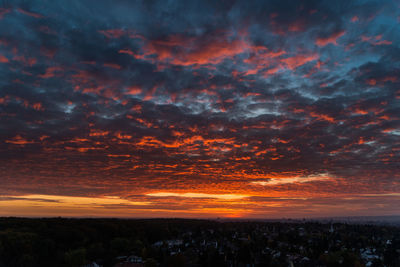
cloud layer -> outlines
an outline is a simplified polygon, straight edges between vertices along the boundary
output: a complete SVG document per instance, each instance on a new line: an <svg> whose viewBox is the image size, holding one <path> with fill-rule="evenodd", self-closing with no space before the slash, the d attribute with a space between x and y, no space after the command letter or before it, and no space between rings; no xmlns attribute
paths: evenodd
<svg viewBox="0 0 400 267"><path fill-rule="evenodd" d="M304 216L362 214L398 214L400 183L400 18L400 5L395 1L250 1L43 1L15 1L1 5L0 13L0 193L10 206L31 195L88 198L119 197L123 206L130 202L145 203L139 213L137 204L129 216L195 216L232 215L255 217ZM97 204L93 215L107 215L112 206L100 208ZM49 214L47 205L38 214ZM48 204L41 197L37 202Z"/></svg>

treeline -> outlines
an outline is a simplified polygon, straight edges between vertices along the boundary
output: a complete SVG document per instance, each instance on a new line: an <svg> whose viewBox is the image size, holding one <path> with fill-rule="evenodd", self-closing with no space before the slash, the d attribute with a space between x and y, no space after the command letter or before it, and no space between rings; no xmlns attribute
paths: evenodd
<svg viewBox="0 0 400 267"><path fill-rule="evenodd" d="M116 257L123 255L129 255L133 254L140 255L147 254L151 257L151 244L159 240L172 239L182 232L209 225L213 227L215 222L195 220L163 219L153 220L94 219L77 219L55 218L32 219L22 218L0 218L0 266L19 266L23 267L34 266L79 266L92 261L99 261L105 266L113 266L116 262Z"/></svg>
<svg viewBox="0 0 400 267"><path fill-rule="evenodd" d="M380 259L373 260L373 266L400 266L400 228L391 226L362 225L337 223L333 225L315 222L282 223L278 222L224 222L204 220L170 219L151 219L135 220L113 219L78 219L56 218L31 219L25 218L0 218L0 267L11 267L82 266L94 261L103 266L114 266L124 256L135 255L143 259L143 265L148 267L157 266L245 266L250 263L254 266L287 266L290 261L296 262L295 266L311 266L315 264L321 266L365 266L365 262L360 255L360 249L373 248ZM167 240L182 240L182 245L168 246Z"/></svg>

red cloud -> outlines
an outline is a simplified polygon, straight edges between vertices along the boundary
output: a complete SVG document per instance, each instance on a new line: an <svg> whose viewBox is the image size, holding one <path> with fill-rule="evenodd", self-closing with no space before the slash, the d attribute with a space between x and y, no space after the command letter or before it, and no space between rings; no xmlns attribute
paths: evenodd
<svg viewBox="0 0 400 267"><path fill-rule="evenodd" d="M27 66L31 66L35 65L37 61L36 58L27 58L23 55L18 55L16 50L13 51L14 55L13 60L18 61L22 63Z"/></svg>
<svg viewBox="0 0 400 267"><path fill-rule="evenodd" d="M1 20L4 16L6 14L10 12L10 9L0 8L0 18Z"/></svg>
<svg viewBox="0 0 400 267"><path fill-rule="evenodd" d="M140 52L136 53L128 49L123 49L118 52L121 53L126 53L136 58L156 62L169 63L184 66L195 65L218 64L227 58L231 58L248 50L250 46L246 41L239 38L234 39L230 39L228 34L223 33L219 35L200 37L188 37L180 35L174 35L162 40L145 40Z"/></svg>
<svg viewBox="0 0 400 267"><path fill-rule="evenodd" d="M354 16L351 18L351 22L355 22L359 21L359 20L358 16Z"/></svg>
<svg viewBox="0 0 400 267"><path fill-rule="evenodd" d="M288 69L292 70L297 68L307 63L318 59L320 57L316 54L312 54L310 55L297 55L292 57L286 58L281 60L286 66Z"/></svg>
<svg viewBox="0 0 400 267"><path fill-rule="evenodd" d="M210 42L204 43L198 46L194 44L190 44L191 40L192 39L184 40L175 39L168 43L162 42L154 42L148 47L148 51L157 54L160 60L170 59L173 64L185 66L199 64L197 65L212 64L216 64L227 58L232 57L245 51L248 46L244 41L236 40L231 42L226 40L214 40ZM174 49L177 49L177 44L184 48L184 49L174 53Z"/></svg>
<svg viewBox="0 0 400 267"><path fill-rule="evenodd" d="M132 87L128 87L126 90L126 94L130 94L135 95L142 93L142 89L140 87L136 86L130 86Z"/></svg>
<svg viewBox="0 0 400 267"><path fill-rule="evenodd" d="M5 97L0 97L0 104L4 104L9 100L9 96L6 95Z"/></svg>
<svg viewBox="0 0 400 267"><path fill-rule="evenodd" d="M61 72L64 70L61 67L57 66L52 66L54 67L49 67L47 68L45 73L41 75L39 75L39 77L45 79L55 77L57 73Z"/></svg>
<svg viewBox="0 0 400 267"><path fill-rule="evenodd" d="M209 43L204 46L199 48L192 52L184 53L182 59L174 60L174 63L179 65L206 64L216 64L220 62L226 58L229 58L244 52L249 46L244 41L238 40L231 42L224 40L216 40L216 41Z"/></svg>
<svg viewBox="0 0 400 267"><path fill-rule="evenodd" d="M8 58L7 58L4 56L0 54L0 63L8 63L9 62Z"/></svg>
<svg viewBox="0 0 400 267"><path fill-rule="evenodd" d="M103 66L106 67L107 67L119 70L120 68L121 70L121 66L117 64L113 63L104 63Z"/></svg>
<svg viewBox="0 0 400 267"><path fill-rule="evenodd" d="M253 52L251 56L243 61L245 63L252 64L250 65L255 65L255 67L253 67L244 72L245 75L249 75L256 74L261 70L266 68L273 64L275 64L279 62L278 58L286 53L285 51L281 50L274 52L276 51L269 51L266 47L254 46L249 49ZM268 76L277 72L280 68L279 66L274 66L276 67L271 68L266 71L265 70L263 75Z"/></svg>
<svg viewBox="0 0 400 267"><path fill-rule="evenodd" d="M361 36L361 41L370 43L371 44L376 46L377 45L390 45L393 43L390 41L384 40L380 40L382 39L382 35L372 36L363 36L365 35Z"/></svg>
<svg viewBox="0 0 400 267"><path fill-rule="evenodd" d="M19 10L17 11L25 15L33 17L38 19L43 17L42 15L37 13L31 12L18 8L17 10Z"/></svg>
<svg viewBox="0 0 400 267"><path fill-rule="evenodd" d="M371 86L374 86L378 84L382 84L389 81L393 83L395 83L397 81L397 77L395 76L385 76L387 77L375 78L371 78L366 80L366 83Z"/></svg>
<svg viewBox="0 0 400 267"><path fill-rule="evenodd" d="M337 39L344 35L347 32L343 31L338 31L340 32L335 33L330 36L326 37L320 37L316 39L316 45L321 46L325 46L331 43L332 44L337 45Z"/></svg>

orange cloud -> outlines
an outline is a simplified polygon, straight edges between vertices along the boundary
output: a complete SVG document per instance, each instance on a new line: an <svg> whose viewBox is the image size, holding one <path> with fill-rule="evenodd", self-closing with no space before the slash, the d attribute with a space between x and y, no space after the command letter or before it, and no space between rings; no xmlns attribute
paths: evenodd
<svg viewBox="0 0 400 267"><path fill-rule="evenodd" d="M92 129L89 134L89 136L97 137L100 136L105 136L109 134L109 132L108 131L96 130Z"/></svg>
<svg viewBox="0 0 400 267"><path fill-rule="evenodd" d="M41 103L35 103L32 105L33 109L40 111L44 111L44 108Z"/></svg>
<svg viewBox="0 0 400 267"><path fill-rule="evenodd" d="M18 145L23 145L21 146L28 144L35 143L32 141L28 141L28 140L24 138L19 135L16 136L10 140L5 140L6 144L7 143Z"/></svg>
<svg viewBox="0 0 400 267"><path fill-rule="evenodd" d="M335 123L337 121L334 118L326 114L321 114L314 112L310 112L310 115L313 117L318 118L318 119L327 121L331 123Z"/></svg>

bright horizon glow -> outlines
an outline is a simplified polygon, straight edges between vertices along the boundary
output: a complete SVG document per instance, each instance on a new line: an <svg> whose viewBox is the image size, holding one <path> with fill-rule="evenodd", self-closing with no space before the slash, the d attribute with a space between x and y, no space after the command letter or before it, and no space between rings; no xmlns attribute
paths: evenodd
<svg viewBox="0 0 400 267"><path fill-rule="evenodd" d="M218 194L198 193L192 193L190 192L184 193L164 192L157 192L153 193L150 193L146 194L147 196L158 197L174 197L195 198L210 198L228 200L236 200L245 198L249 197L248 195L232 194Z"/></svg>
<svg viewBox="0 0 400 267"><path fill-rule="evenodd" d="M15 203L29 201L34 202L38 202L49 203L53 206L61 205L66 206L74 206L89 205L87 206L96 205L114 205L118 204L135 205L150 205L152 202L136 201L131 201L115 196L93 197L68 196L47 195L37 194L28 194L30 195L14 196L6 196L7 201L2 201L0 196L0 207L3 202L10 201L17 202Z"/></svg>

